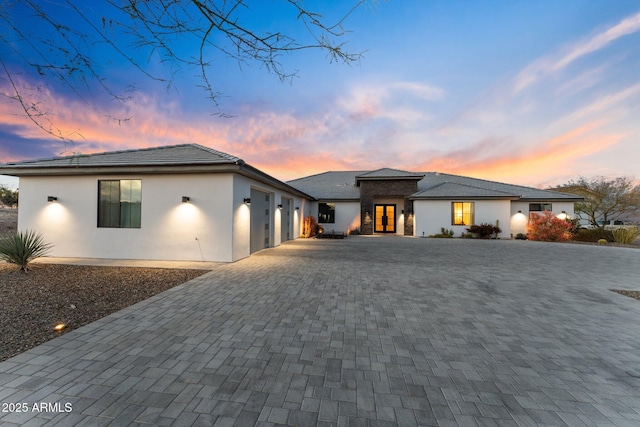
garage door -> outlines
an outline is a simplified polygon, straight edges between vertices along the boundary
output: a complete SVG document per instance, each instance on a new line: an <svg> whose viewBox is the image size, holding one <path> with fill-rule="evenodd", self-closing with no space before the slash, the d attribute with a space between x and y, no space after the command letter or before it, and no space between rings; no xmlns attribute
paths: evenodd
<svg viewBox="0 0 640 427"><path fill-rule="evenodd" d="M250 224L250 235L251 233L250 250L251 253L270 247L270 241L271 229L270 225L271 219L271 198L270 194L257 190L251 189Z"/></svg>
<svg viewBox="0 0 640 427"><path fill-rule="evenodd" d="M292 200L287 198L282 198L281 221L281 242L287 241L291 239L292 223L291 219L292 215Z"/></svg>

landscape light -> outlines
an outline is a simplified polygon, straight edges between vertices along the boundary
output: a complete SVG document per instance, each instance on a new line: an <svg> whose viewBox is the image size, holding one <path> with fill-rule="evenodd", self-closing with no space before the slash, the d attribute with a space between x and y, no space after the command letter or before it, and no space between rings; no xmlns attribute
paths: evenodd
<svg viewBox="0 0 640 427"><path fill-rule="evenodd" d="M54 330L58 331L62 331L67 326L63 323L59 323L54 326Z"/></svg>

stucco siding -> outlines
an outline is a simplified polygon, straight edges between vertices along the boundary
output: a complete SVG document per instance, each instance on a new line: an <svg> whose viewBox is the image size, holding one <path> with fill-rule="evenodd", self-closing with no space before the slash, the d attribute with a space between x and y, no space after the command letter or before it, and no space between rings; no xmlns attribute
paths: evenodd
<svg viewBox="0 0 640 427"><path fill-rule="evenodd" d="M213 261L232 261L232 231L230 226L232 219L232 174L177 174L172 175L123 175L68 177L22 177L20 181L21 188L19 218L19 229L33 229L43 234L45 240L53 244L52 256L102 258L168 260ZM142 183L141 228L102 228L97 226L98 196L98 180L140 179ZM47 203L47 196L55 196L58 200L53 203ZM190 203L182 203L182 196L190 197Z"/></svg>
<svg viewBox="0 0 640 427"><path fill-rule="evenodd" d="M452 225L451 210L451 202L461 200L414 200L414 219L416 236L422 237L439 233L442 227L454 230L455 236L459 237L462 233L466 233L469 225L460 226L456 225ZM487 223L494 224L499 220L499 225L502 231L499 235L500 238L510 237L510 201L506 200L470 200L474 202L475 214L475 224Z"/></svg>

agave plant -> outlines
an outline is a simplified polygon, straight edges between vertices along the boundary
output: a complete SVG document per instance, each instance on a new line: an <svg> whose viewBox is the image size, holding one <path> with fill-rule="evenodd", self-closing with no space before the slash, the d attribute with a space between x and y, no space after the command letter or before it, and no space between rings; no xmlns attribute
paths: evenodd
<svg viewBox="0 0 640 427"><path fill-rule="evenodd" d="M19 266L21 271L27 272L29 263L34 259L46 255L53 246L45 242L42 236L34 231L28 229L24 231L20 231L13 235L0 239L0 259L9 263L15 264Z"/></svg>
<svg viewBox="0 0 640 427"><path fill-rule="evenodd" d="M640 228L636 227L622 227L612 231L613 236L616 243L627 244L631 244L640 234Z"/></svg>

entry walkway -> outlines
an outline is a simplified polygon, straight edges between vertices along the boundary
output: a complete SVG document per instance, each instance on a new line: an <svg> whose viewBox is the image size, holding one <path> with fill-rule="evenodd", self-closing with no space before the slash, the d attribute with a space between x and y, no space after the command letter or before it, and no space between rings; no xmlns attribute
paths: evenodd
<svg viewBox="0 0 640 427"><path fill-rule="evenodd" d="M0 363L0 425L207 425L289 425L564 426L640 426L640 302L608 290L640 288L640 252L636 249L513 241L479 241L459 239L384 238L372 239L353 237L343 240L299 240L259 253L234 264L216 264L210 273Z"/></svg>

